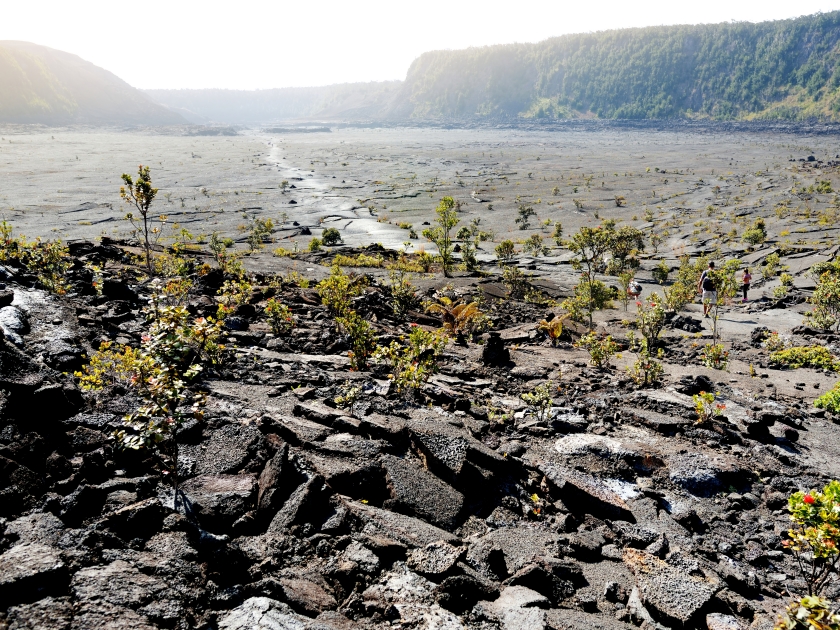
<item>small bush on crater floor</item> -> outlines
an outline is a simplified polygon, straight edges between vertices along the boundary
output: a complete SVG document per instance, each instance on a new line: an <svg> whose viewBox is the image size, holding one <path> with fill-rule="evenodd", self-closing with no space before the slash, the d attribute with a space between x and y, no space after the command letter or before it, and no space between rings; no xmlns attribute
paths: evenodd
<svg viewBox="0 0 840 630"><path fill-rule="evenodd" d="M335 317L345 316L351 309L351 299L361 294L367 283L363 277L353 277L346 274L336 264L332 268L330 276L319 283L317 289L323 303Z"/></svg>
<svg viewBox="0 0 840 630"><path fill-rule="evenodd" d="M369 360L377 349L375 330L371 324L354 311L350 311L346 316L337 318L336 322L341 330L348 336L352 350L348 354L352 369L357 371L367 369Z"/></svg>
<svg viewBox="0 0 840 630"><path fill-rule="evenodd" d="M289 308L274 298L270 298L266 303L264 310L269 325L272 331L276 335L288 333L295 325L294 319Z"/></svg>
<svg viewBox="0 0 840 630"><path fill-rule="evenodd" d="M590 355L592 365L599 369L609 369L612 357L621 357L618 353L619 346L613 340L611 336L600 338L596 333L592 332L581 337L579 341L575 344L575 347L586 349Z"/></svg>
<svg viewBox="0 0 840 630"><path fill-rule="evenodd" d="M396 386L399 392L416 392L428 379L432 374L438 371L437 359L447 343L446 337L438 331L433 333L424 330L418 326L414 325L408 337L403 336L397 341L393 341L387 346L380 347L373 356L374 361L388 365L391 369L389 376Z"/></svg>
<svg viewBox="0 0 840 630"><path fill-rule="evenodd" d="M840 617L827 600L820 597L806 596L792 602L788 605L775 626L773 630L840 630Z"/></svg>
<svg viewBox="0 0 840 630"><path fill-rule="evenodd" d="M773 352L770 356L770 363L775 365L794 369L805 367L819 368L831 371L840 371L840 364L835 357L826 347L820 346L799 346Z"/></svg>
<svg viewBox="0 0 840 630"><path fill-rule="evenodd" d="M789 498L788 507L793 525L788 532L789 539L783 542L784 546L793 553L809 596L819 596L837 581L840 562L840 482L832 480L820 491L796 492Z"/></svg>
<svg viewBox="0 0 840 630"><path fill-rule="evenodd" d="M322 233L321 238L323 245L328 246L333 246L338 244L342 242L342 238L340 233L337 228L325 228Z"/></svg>
<svg viewBox="0 0 840 630"><path fill-rule="evenodd" d="M550 419L551 409L553 405L553 394L557 389L553 382L549 380L542 384L535 387L533 391L520 394L520 398L525 402L536 419L542 423Z"/></svg>
<svg viewBox="0 0 840 630"><path fill-rule="evenodd" d="M814 403L815 407L820 408L835 414L840 413L840 383L838 383L829 391L817 398Z"/></svg>
<svg viewBox="0 0 840 630"><path fill-rule="evenodd" d="M706 344L701 352L701 364L706 367L719 370L727 370L729 364L730 356L729 352L725 349L723 344Z"/></svg>

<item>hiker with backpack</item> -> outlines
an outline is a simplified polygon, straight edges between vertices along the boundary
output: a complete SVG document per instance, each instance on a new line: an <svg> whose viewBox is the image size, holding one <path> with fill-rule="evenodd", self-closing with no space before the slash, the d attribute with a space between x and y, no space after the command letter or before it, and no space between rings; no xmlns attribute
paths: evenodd
<svg viewBox="0 0 840 630"><path fill-rule="evenodd" d="M698 293L702 294L704 318L708 318L711 306L717 302L717 295L716 286L712 274L715 269L714 261L710 261L707 269L702 272L698 284Z"/></svg>
<svg viewBox="0 0 840 630"><path fill-rule="evenodd" d="M641 294L643 290L641 285L634 277L629 284L627 289L628 295L632 300L637 300Z"/></svg>

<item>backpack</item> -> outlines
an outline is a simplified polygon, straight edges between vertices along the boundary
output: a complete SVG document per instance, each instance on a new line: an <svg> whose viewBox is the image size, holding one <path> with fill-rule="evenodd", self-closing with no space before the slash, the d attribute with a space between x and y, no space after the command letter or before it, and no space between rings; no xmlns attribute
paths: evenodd
<svg viewBox="0 0 840 630"><path fill-rule="evenodd" d="M714 291L716 290L714 281L708 273L708 271L704 271L702 277L702 289L705 291Z"/></svg>

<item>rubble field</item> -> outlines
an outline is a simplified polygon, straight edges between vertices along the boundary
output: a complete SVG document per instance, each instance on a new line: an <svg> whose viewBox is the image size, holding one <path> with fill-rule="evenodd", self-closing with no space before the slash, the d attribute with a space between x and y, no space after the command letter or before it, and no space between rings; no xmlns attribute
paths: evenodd
<svg viewBox="0 0 840 630"><path fill-rule="evenodd" d="M464 339L451 339L437 359L437 370L412 396L398 390L385 363L351 370L349 336L335 321L317 288L337 254L395 262L406 233L358 169L335 177L358 182L353 193L329 191L318 182L282 192L276 180L304 166L263 166L274 186L260 210L217 208L221 231L244 241L233 222L286 213L263 251L242 257L251 287L225 321L223 358L203 370L188 389L205 394L203 419L189 419L179 430L173 471L150 449L121 448L114 434L141 402L130 385L114 383L99 392L80 389L78 376L104 341L138 348L149 339L149 298L156 289L136 260L142 250L124 227L97 240L83 217L118 217L119 195L92 193L68 233L67 294L49 293L34 270L7 262L0 272L0 629L196 628L225 630L478 629L772 629L785 605L805 589L794 557L783 544L790 526L787 497L840 478L840 429L832 413L814 407L814 399L832 389L837 377L829 367L784 369L770 361L766 340L773 331L790 346L822 346L836 357L840 336L802 319L817 283L811 268L836 257L835 196L819 183L840 184L827 139L743 135L730 137L723 164L687 166L635 157L633 189L595 180L575 179L556 195L543 158L500 181L459 185L465 169L394 205L420 229L442 195L462 196L462 224L479 215L495 239L480 243L478 271L410 273L418 297L476 301L493 327ZM659 343L664 374L658 386L639 386L627 373L636 356L623 339L639 309L632 301L594 312L593 328L622 346L609 367L597 368L579 342L587 327L566 318L560 339L549 339L537 324L567 315L559 305L580 281L567 248L553 243L549 226L519 230L512 221L523 203L564 224L565 236L610 217L664 238L639 254L642 304L671 284L682 256L736 260L754 269L750 300L723 305L717 327L729 357L728 371L703 367L700 356L713 331L697 300L667 317ZM380 266L345 270L368 285L351 302L383 346L414 329L439 330L444 320L419 306L397 312L388 269ZM191 317L215 317L225 278L202 242L185 252L190 289L183 302ZM492 249L500 240L542 234L549 249L542 255L518 253L512 263L539 296L513 297ZM289 307L295 327L276 335L265 318L271 298ZM339 227L345 244L305 253L303 246L329 226ZM37 234L40 211L18 207L9 219L30 237ZM272 153L280 139L258 134L233 138L232 145ZM639 142L642 135L568 135L563 143ZM215 204L212 169L201 171L196 202ZM758 216L766 220L765 242L750 247L740 238ZM551 397L543 413L521 398L549 381ZM720 412L703 422L694 395L713 392ZM674 150L675 134L659 143L649 134L639 156ZM316 133L285 141L315 162ZM773 254L792 279L781 293L781 276L758 271ZM532 136L520 145L499 143L506 155L542 152ZM62 201L41 236L63 235ZM190 219L187 209L176 219L194 232L218 229ZM302 245L292 257L271 255L295 239ZM673 275L661 287L653 272L663 262ZM376 130L340 132L367 144ZM49 141L18 134L14 143ZM4 203L22 192L4 187ZM574 162L597 159L593 148ZM350 215L366 216L358 232ZM734 147L750 145L742 162ZM836 583L824 595L836 600Z"/></svg>

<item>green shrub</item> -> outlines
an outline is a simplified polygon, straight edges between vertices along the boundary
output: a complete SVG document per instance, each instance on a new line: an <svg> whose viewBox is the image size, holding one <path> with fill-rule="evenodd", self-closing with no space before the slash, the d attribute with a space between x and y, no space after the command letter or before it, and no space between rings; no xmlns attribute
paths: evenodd
<svg viewBox="0 0 840 630"><path fill-rule="evenodd" d="M238 306L245 303L250 299L252 292L252 285L246 278L226 280L218 292L216 298L218 303L217 314L217 319L222 320L235 311Z"/></svg>
<svg viewBox="0 0 840 630"><path fill-rule="evenodd" d="M840 383L837 383L832 389L816 399L814 403L815 407L820 408L835 414L840 413Z"/></svg>
<svg viewBox="0 0 840 630"><path fill-rule="evenodd" d="M437 246L444 276L449 277L453 262L453 248L452 231L460 221L456 215L461 205L451 197L447 196L442 198L436 210L437 217L434 221L436 226L423 230L422 235Z"/></svg>
<svg viewBox="0 0 840 630"><path fill-rule="evenodd" d="M309 243L308 248L310 252L316 252L321 251L323 242L322 240L314 236Z"/></svg>
<svg viewBox="0 0 840 630"><path fill-rule="evenodd" d="M773 352L770 356L770 363L775 365L794 369L805 367L819 368L831 371L840 371L840 364L827 348L823 346L817 346L793 347Z"/></svg>
<svg viewBox="0 0 840 630"><path fill-rule="evenodd" d="M281 284L284 284L294 286L305 289L309 288L310 284L310 280L304 277L298 272L293 270L287 273L285 277L279 278Z"/></svg>
<svg viewBox="0 0 840 630"><path fill-rule="evenodd" d="M381 255L371 256L361 253L355 257L338 254L333 258L331 265L337 265L341 267L355 267L378 268L383 267L383 259Z"/></svg>
<svg viewBox="0 0 840 630"><path fill-rule="evenodd" d="M653 278L657 283L661 285L667 282L670 272L670 268L666 263L664 259L662 259L657 266L653 269L652 274Z"/></svg>
<svg viewBox="0 0 840 630"><path fill-rule="evenodd" d="M778 253L774 253L769 255L765 258L763 266L761 267L761 271L763 278L770 279L776 276L780 269L780 261L781 259Z"/></svg>
<svg viewBox="0 0 840 630"><path fill-rule="evenodd" d="M653 387L658 386L662 382L664 375L664 369L661 363L655 359L664 357L664 351L660 348L655 353L650 350L647 343L643 338L638 344L632 332L628 334L630 350L636 353L637 357L632 366L627 367L628 374L635 384L642 387Z"/></svg>
<svg viewBox="0 0 840 630"><path fill-rule="evenodd" d="M270 298L266 303L264 310L269 325L272 331L275 335L286 334L294 327L295 323L290 309L275 298Z"/></svg>
<svg viewBox="0 0 840 630"><path fill-rule="evenodd" d="M83 389L93 391L101 390L108 385L119 383L131 389L139 399L140 405L124 419L127 428L113 432L118 447L132 449L149 448L154 450L166 473L177 488L178 474L178 448L177 433L183 423L192 418L201 419L205 396L200 393L191 392L187 385L197 379L206 365L221 362L224 347L217 343L222 331L220 322L207 318L192 319L185 306L160 306L166 296L154 295L148 313L151 320L151 326L140 347L116 346L114 350L111 343L102 344L99 351L93 354L88 365L75 374Z"/></svg>
<svg viewBox="0 0 840 630"><path fill-rule="evenodd" d="M394 383L398 392L414 393L421 388L432 374L438 371L437 359L443 350L447 342L446 336L439 332L428 332L414 324L407 338L403 335L398 341L393 341L387 346L382 346L374 353L373 360L388 365L391 370L389 377Z"/></svg>
<svg viewBox="0 0 840 630"><path fill-rule="evenodd" d="M261 249L264 243L271 241L271 236L274 226L273 221L269 218L266 219L256 218L245 229L248 233L246 240L252 253Z"/></svg>
<svg viewBox="0 0 840 630"><path fill-rule="evenodd" d="M68 249L60 240L54 241L43 241L39 238L29 243L23 235L14 238L12 226L4 220L0 224L0 262L21 266L38 278L39 285L44 289L58 295L65 295L70 285L66 282L66 274L70 267Z"/></svg>
<svg viewBox="0 0 840 630"><path fill-rule="evenodd" d="M503 271L502 280L507 289L509 297L514 298L519 298L523 297L529 285L525 275L518 267L512 266L504 266Z"/></svg>
<svg viewBox="0 0 840 630"><path fill-rule="evenodd" d="M826 269L819 277L817 285L810 299L813 309L805 315L807 322L820 328L837 330L840 326L840 275Z"/></svg>
<svg viewBox="0 0 840 630"><path fill-rule="evenodd" d="M788 507L793 525L788 532L789 539L783 542L784 546L793 553L796 558L801 577L806 583L808 596L818 596L837 579L840 560L840 482L832 480L821 491L796 492L789 498Z"/></svg>
<svg viewBox="0 0 840 630"><path fill-rule="evenodd" d="M523 247L524 251L536 257L543 255L548 255L549 251L549 248L544 246L542 236L538 234L533 234L525 240Z"/></svg>
<svg viewBox="0 0 840 630"><path fill-rule="evenodd" d="M725 405L715 402L715 394L704 391L692 396L695 406L695 411L698 417L697 424L705 424L709 422L714 418L720 416L725 409Z"/></svg>
<svg viewBox="0 0 840 630"><path fill-rule="evenodd" d="M560 247L563 245L563 238L562 240L563 232L563 225L558 221L554 223L554 229L551 236L557 246Z"/></svg>
<svg viewBox="0 0 840 630"><path fill-rule="evenodd" d="M767 233L765 223L762 218L757 218L753 224L752 228L749 229L744 232L743 237L744 241L754 246L763 243L767 237Z"/></svg>
<svg viewBox="0 0 840 630"><path fill-rule="evenodd" d="M328 246L333 246L338 244L342 242L342 238L340 233L338 229L334 228L327 228L322 231L321 238L323 245Z"/></svg>
<svg viewBox="0 0 840 630"><path fill-rule="evenodd" d="M669 288L664 289L665 304L668 309L674 312L679 312L688 304L692 302L697 293L694 285L678 280Z"/></svg>
<svg viewBox="0 0 840 630"><path fill-rule="evenodd" d="M480 229L480 218L474 218L468 225L460 228L457 234L457 239L460 240L461 256L461 269L468 271L473 271L479 269L480 265L476 256L480 243L490 237L490 234Z"/></svg>
<svg viewBox="0 0 840 630"><path fill-rule="evenodd" d="M516 254L515 245L512 240L507 239L501 242L500 244L496 246L495 250L497 258L499 264L503 266L510 264Z"/></svg>
<svg viewBox="0 0 840 630"><path fill-rule="evenodd" d="M619 357L618 352L619 346L613 340L611 336L600 338L595 332L591 332L580 338L575 347L586 349L589 352L592 365L599 369L609 369L612 357Z"/></svg>
<svg viewBox="0 0 840 630"><path fill-rule="evenodd" d="M158 188L153 188L149 167L141 165L138 168L137 180L133 179L131 175L125 173L121 175L124 185L120 187L120 197L128 205L135 208L140 216L135 216L133 212L128 212L124 217L132 226L132 231L134 236L143 238L143 245L145 256L145 264L150 275L152 274L151 249L153 245L157 243L163 232L163 226L167 220L164 214L158 218L150 213L150 208L158 192Z"/></svg>
<svg viewBox="0 0 840 630"><path fill-rule="evenodd" d="M333 399L337 407L343 409L347 409L351 417L355 415L355 408L363 388L359 385L353 385L350 381L346 381L344 385L341 388L341 393Z"/></svg>
<svg viewBox="0 0 840 630"><path fill-rule="evenodd" d="M164 278L186 278L194 271L194 261L185 259L176 254L172 254L164 252L153 258L153 267L157 276Z"/></svg>
<svg viewBox="0 0 840 630"><path fill-rule="evenodd" d="M575 256L571 261L574 269L581 271L580 281L575 288L575 295L572 301L566 300L569 304L569 312L576 321L581 321L577 318L583 313L587 316L590 329L593 325L593 312L599 308L597 300L607 294L595 284L600 282L595 279L595 274L603 264L605 256L610 251L614 243L614 222L606 221L604 227L600 226L593 228L584 226L566 242L566 246ZM617 269L618 273L624 269Z"/></svg>
<svg viewBox="0 0 840 630"><path fill-rule="evenodd" d="M840 617L825 598L812 596L806 596L790 603L780 617L773 630L840 630Z"/></svg>
<svg viewBox="0 0 840 630"><path fill-rule="evenodd" d="M389 270L389 283L385 287L390 291L392 303L392 307L395 317L403 319L409 311L418 309L420 305L420 300L417 295L417 290L411 281L408 273L397 268Z"/></svg>
<svg viewBox="0 0 840 630"><path fill-rule="evenodd" d="M773 331L767 336L762 345L767 350L772 353L778 352L783 350L789 346L789 339L781 337L777 331Z"/></svg>
<svg viewBox="0 0 840 630"><path fill-rule="evenodd" d="M729 363L730 357L729 353L722 344L716 343L706 344L701 352L701 364L709 368L720 370L727 370Z"/></svg>
<svg viewBox="0 0 840 630"><path fill-rule="evenodd" d="M616 276L625 271L632 269L637 269L640 265L637 254L644 251L645 245L644 233L639 229L628 226L624 226L616 230L612 221L604 221L605 226L609 239L607 250L611 256L607 269L607 274Z"/></svg>
<svg viewBox="0 0 840 630"><path fill-rule="evenodd" d="M591 282L581 281L575 288L574 296L563 301L560 306L568 312L569 318L582 324L588 320L591 326L591 313L595 310L613 308L612 300L614 296L614 292L602 282L597 279Z"/></svg>
<svg viewBox="0 0 840 630"><path fill-rule="evenodd" d="M532 207L520 204L518 208L518 215L515 221L520 230L527 230L530 226L530 218L536 216L536 213Z"/></svg>
<svg viewBox="0 0 840 630"><path fill-rule="evenodd" d="M323 280L318 284L317 289L322 302L335 317L345 317L351 310L351 299L361 294L366 284L364 277L352 277L345 274L339 266L333 266L329 277Z"/></svg>
<svg viewBox="0 0 840 630"><path fill-rule="evenodd" d="M520 398L528 405L530 411L538 421L543 422L550 420L551 410L553 403L553 394L557 388L550 380L542 384L535 387L533 391L520 394Z"/></svg>
<svg viewBox="0 0 840 630"><path fill-rule="evenodd" d="M635 325L636 328L644 339L646 347L652 351L656 348L665 320L665 312L662 299L658 294L652 293L649 297L638 302L638 308Z"/></svg>
<svg viewBox="0 0 840 630"><path fill-rule="evenodd" d="M352 369L358 371L367 369L369 360L377 349L375 330L371 324L354 311L349 311L346 316L337 318L336 321L340 329L349 337L351 349L348 354Z"/></svg>

